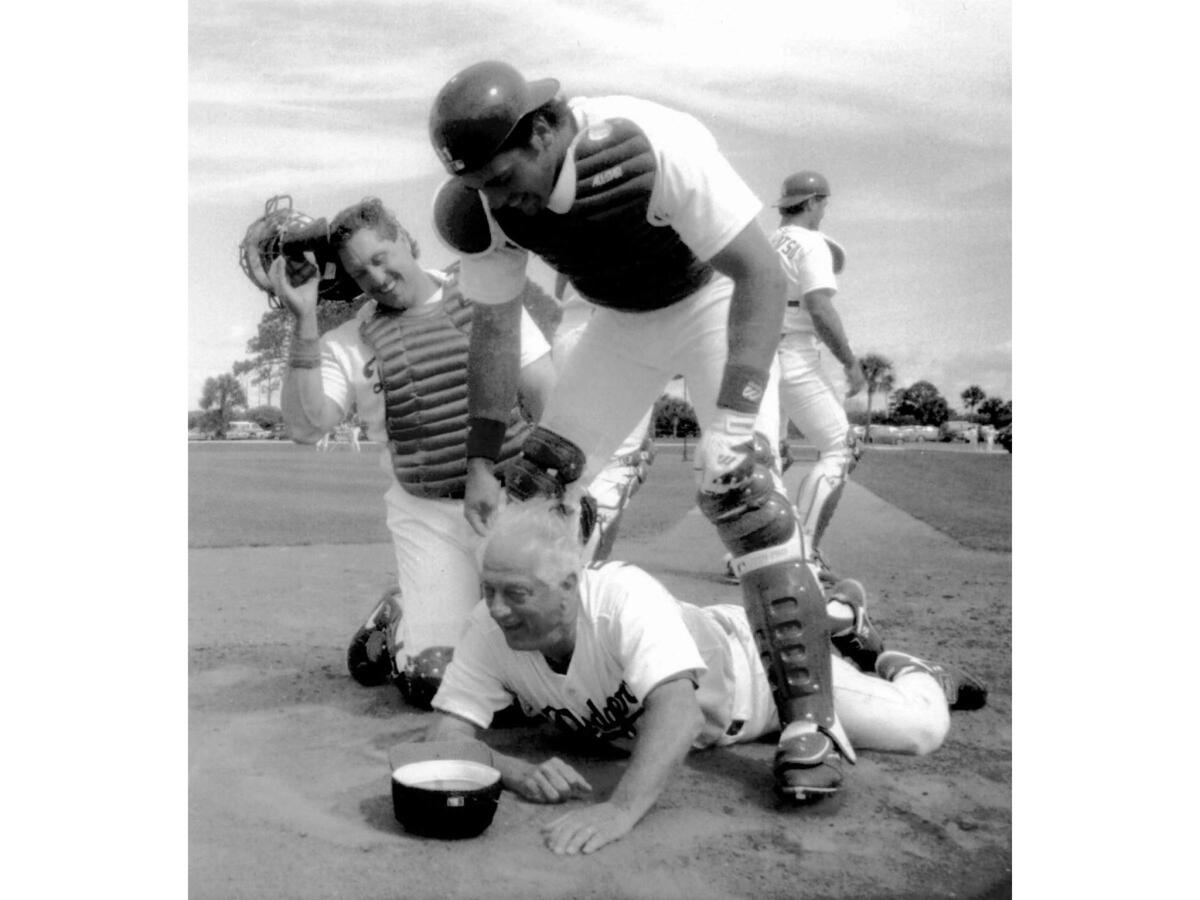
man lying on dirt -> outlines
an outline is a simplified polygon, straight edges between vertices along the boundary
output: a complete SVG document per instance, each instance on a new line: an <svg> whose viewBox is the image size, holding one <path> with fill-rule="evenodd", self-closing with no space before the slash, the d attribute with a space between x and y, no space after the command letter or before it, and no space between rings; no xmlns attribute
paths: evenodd
<svg viewBox="0 0 1200 900"><path fill-rule="evenodd" d="M580 737L616 742L631 749L631 763L608 799L572 809L545 826L546 846L558 854L591 853L627 834L652 806L688 750L752 741L779 729L775 703L743 608L732 604L701 608L677 600L657 580L636 567L618 562L583 565L576 515L566 514L561 502L540 499L508 504L497 513L485 546L482 571L483 599L474 610L432 705L438 714L425 733L425 740L476 738L515 697L525 711ZM833 690L838 715L850 742L859 748L922 755L939 748L949 728L949 709L977 709L986 702L986 688L966 673L893 650L878 655L874 673L864 673L840 657L833 659ZM558 757L536 764L493 752L505 786L532 802L558 803L592 794L588 780ZM861 585L847 579L829 591L831 615L865 603Z"/></svg>

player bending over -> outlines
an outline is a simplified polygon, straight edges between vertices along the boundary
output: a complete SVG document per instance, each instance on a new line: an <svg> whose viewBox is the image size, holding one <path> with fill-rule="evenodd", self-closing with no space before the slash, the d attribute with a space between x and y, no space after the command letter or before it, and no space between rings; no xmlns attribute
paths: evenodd
<svg viewBox="0 0 1200 900"><path fill-rule="evenodd" d="M473 738L516 698L527 715L539 717L576 736L615 742L631 749L631 762L609 798L573 808L544 826L546 846L557 854L591 853L627 834L651 808L688 750L752 741L781 727L770 688L744 609L733 604L700 608L675 599L658 581L637 567L618 562L584 564L576 522L556 501L539 499L509 504L497 512L482 557L483 600L475 608L433 703L437 715L425 734L426 741ZM841 658L833 656L833 695L846 735L858 748L921 755L939 748L949 728L949 709L977 709L986 703L986 688L965 673L892 650L880 655L873 674L863 673ZM493 752L493 763L502 773L504 786L532 802L558 803L592 794L587 778L556 756L537 764ZM849 580L830 591L831 607L841 600L862 604L861 585Z"/></svg>

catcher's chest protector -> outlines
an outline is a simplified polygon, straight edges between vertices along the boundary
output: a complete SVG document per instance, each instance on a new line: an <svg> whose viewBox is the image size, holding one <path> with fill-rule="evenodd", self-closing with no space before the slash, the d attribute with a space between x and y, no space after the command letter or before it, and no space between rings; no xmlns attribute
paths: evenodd
<svg viewBox="0 0 1200 900"><path fill-rule="evenodd" d="M374 389L385 394L385 424L391 461L397 481L411 494L432 499L460 499L464 496L467 470L466 447L467 421L467 360L472 307L452 283L447 283L436 312L416 316L381 308L360 326L361 336L374 353L378 380ZM529 428L518 408L513 408L497 467L517 456Z"/></svg>
<svg viewBox="0 0 1200 900"><path fill-rule="evenodd" d="M543 258L549 265L568 278L586 298L598 305L625 311L647 311L666 307L694 293L714 276L713 267L698 260L670 226L653 226L646 219L658 165L648 138L635 123L617 118L590 127L575 147L577 180L575 202L565 215L543 210L532 217L513 210L492 210L495 220L513 241Z"/></svg>

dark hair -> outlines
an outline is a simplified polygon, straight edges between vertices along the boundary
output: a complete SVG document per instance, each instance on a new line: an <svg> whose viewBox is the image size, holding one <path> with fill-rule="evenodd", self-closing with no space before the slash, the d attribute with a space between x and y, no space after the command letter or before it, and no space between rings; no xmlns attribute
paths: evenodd
<svg viewBox="0 0 1200 900"><path fill-rule="evenodd" d="M408 243L414 259L419 255L419 246L390 210L386 208L380 199L369 197L337 213L330 226L330 241L335 251L340 249L359 231L365 228L370 228L385 239L395 241L402 235Z"/></svg>
<svg viewBox="0 0 1200 900"><path fill-rule="evenodd" d="M558 129L564 122L570 120L571 113L567 100L556 96L527 114L520 119L508 136L494 152L493 157L507 151L528 146L532 142L534 120L541 118L552 131Z"/></svg>
<svg viewBox="0 0 1200 900"><path fill-rule="evenodd" d="M814 194L806 198L796 205L787 207L780 207L780 214L788 217L800 214L809 206L812 201L822 199L828 196L823 194Z"/></svg>

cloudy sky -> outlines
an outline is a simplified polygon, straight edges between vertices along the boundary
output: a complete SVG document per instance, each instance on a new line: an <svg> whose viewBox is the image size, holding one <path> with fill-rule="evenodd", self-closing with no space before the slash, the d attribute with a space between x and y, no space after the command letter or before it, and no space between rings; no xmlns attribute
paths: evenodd
<svg viewBox="0 0 1200 900"><path fill-rule="evenodd" d="M834 196L822 227L848 249L837 303L857 353L880 352L894 360L899 385L927 378L957 407L961 390L971 383L1005 399L1012 398L1011 253L1011 10L1006 2L722 2L463 0L456 2L313 0L193 0L189 5L189 225L188 408L197 408L202 382L246 356L245 344L267 306L238 266L237 245L270 196L285 192L304 213L327 216L366 195L378 195L398 211L422 245L426 264L445 264L451 256L434 240L428 220L431 195L443 176L427 140L427 112L434 93L456 70L484 58L505 59L531 77L557 76L567 95L634 94L691 112L710 127L729 159L765 203L772 202L783 175L800 168L818 169L830 180ZM778 223L773 210L765 209L759 219L768 231Z"/></svg>

